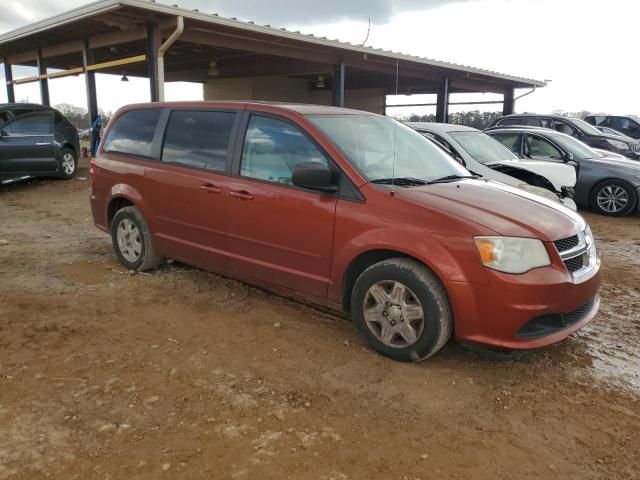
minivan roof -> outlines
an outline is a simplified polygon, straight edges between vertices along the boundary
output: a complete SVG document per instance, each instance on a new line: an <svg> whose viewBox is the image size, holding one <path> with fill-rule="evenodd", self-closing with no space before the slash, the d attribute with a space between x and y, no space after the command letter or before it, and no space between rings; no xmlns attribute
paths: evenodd
<svg viewBox="0 0 640 480"><path fill-rule="evenodd" d="M374 113L363 111L332 106L308 104L279 102L255 101L190 101L168 102L158 102L133 104L123 107L123 110L129 110L143 108L200 108L204 107L217 108L227 108L234 107L238 109L268 107L278 110L286 110L293 111L301 115L375 115Z"/></svg>

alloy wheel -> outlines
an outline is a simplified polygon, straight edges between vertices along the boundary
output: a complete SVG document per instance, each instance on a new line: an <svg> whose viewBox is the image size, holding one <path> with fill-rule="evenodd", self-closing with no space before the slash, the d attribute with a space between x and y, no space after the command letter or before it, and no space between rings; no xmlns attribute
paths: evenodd
<svg viewBox="0 0 640 480"><path fill-rule="evenodd" d="M63 154L62 159L62 166L63 172L67 175L71 175L74 173L75 169L75 160L72 154L68 152L67 152Z"/></svg>
<svg viewBox="0 0 640 480"><path fill-rule="evenodd" d="M598 193L596 200L599 208L608 213L617 213L623 210L627 205L629 201L629 196L627 192L623 187L616 185L608 185L601 189Z"/></svg>
<svg viewBox="0 0 640 480"><path fill-rule="evenodd" d="M119 223L116 237L119 250L123 257L130 263L135 263L140 258L142 251L142 240L138 227L130 220L126 218Z"/></svg>

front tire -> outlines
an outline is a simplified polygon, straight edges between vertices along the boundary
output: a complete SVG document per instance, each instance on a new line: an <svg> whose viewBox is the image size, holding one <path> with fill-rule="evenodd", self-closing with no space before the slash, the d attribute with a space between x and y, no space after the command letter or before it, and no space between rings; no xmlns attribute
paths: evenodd
<svg viewBox="0 0 640 480"><path fill-rule="evenodd" d="M117 257L121 264L131 271L139 271L141 272L156 269L160 263L162 259L156 252L153 245L150 231L145 220L138 208L131 206L121 209L116 213L111 224L111 234L113 247Z"/></svg>
<svg viewBox="0 0 640 480"><path fill-rule="evenodd" d="M630 185L623 181L614 179L604 181L594 187L591 196L591 203L595 212L608 216L614 216L618 217L627 215L634 211L638 201L636 192Z"/></svg>
<svg viewBox="0 0 640 480"><path fill-rule="evenodd" d="M415 260L399 258L382 261L366 269L357 280L352 293L351 308L353 319L362 334L376 351L395 360L406 362L425 360L440 350L450 338L453 330L453 322L451 310L444 288L432 272Z"/></svg>
<svg viewBox="0 0 640 480"><path fill-rule="evenodd" d="M77 156L73 150L69 148L62 148L58 154L58 177L62 179L70 179L75 177L77 173L77 169L78 161Z"/></svg>

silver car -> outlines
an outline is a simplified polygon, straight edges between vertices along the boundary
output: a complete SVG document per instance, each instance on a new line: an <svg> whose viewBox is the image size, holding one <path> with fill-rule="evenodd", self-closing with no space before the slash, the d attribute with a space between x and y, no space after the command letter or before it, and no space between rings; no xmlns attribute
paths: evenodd
<svg viewBox="0 0 640 480"><path fill-rule="evenodd" d="M578 209L572 199L577 178L576 166L571 162L553 162L520 158L499 142L479 130L461 125L420 122L410 122L406 125L438 143L469 170L489 179L520 188L526 191L557 201L574 210Z"/></svg>

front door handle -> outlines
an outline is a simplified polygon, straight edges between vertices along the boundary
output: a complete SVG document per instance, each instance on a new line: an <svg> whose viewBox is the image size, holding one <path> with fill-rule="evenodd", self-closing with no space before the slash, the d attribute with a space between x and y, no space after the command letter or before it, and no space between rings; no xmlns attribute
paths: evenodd
<svg viewBox="0 0 640 480"><path fill-rule="evenodd" d="M239 190L241 191L231 191L230 194L232 197L237 198L244 201L251 200L254 198L248 191L244 190Z"/></svg>
<svg viewBox="0 0 640 480"><path fill-rule="evenodd" d="M47 146L52 144L49 142L38 142L34 144L37 146Z"/></svg>
<svg viewBox="0 0 640 480"><path fill-rule="evenodd" d="M200 186L201 189L208 193L221 193L222 189L211 184L204 184Z"/></svg>

